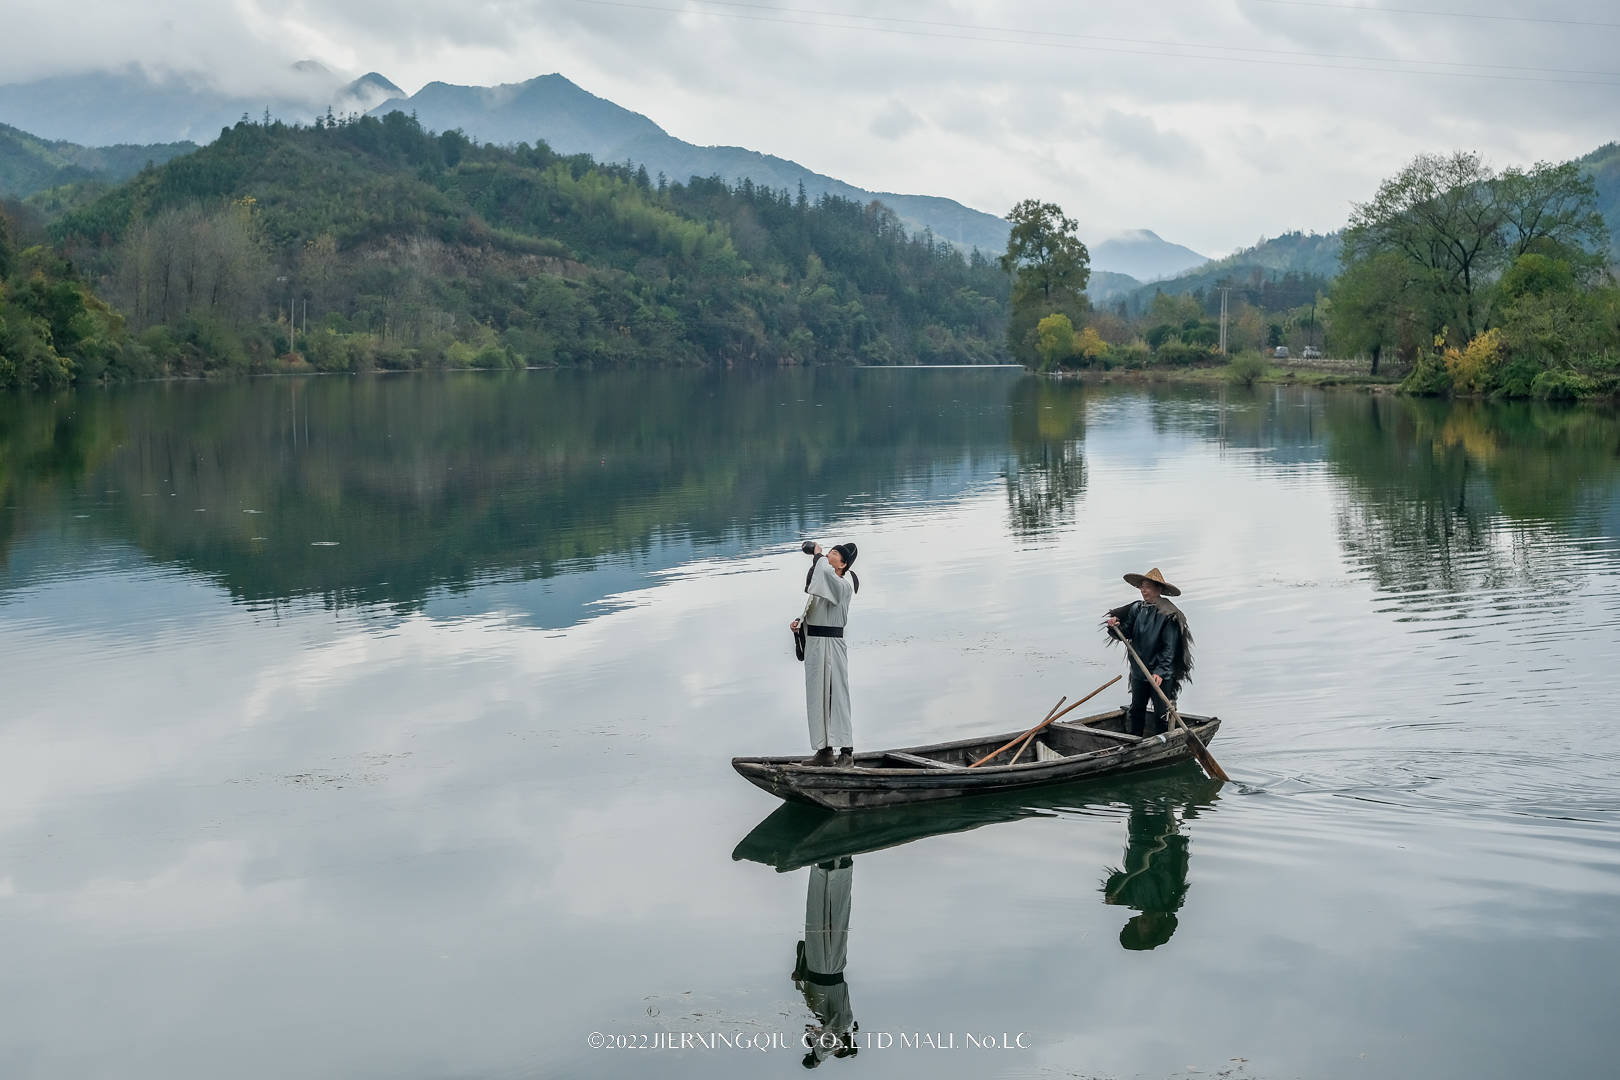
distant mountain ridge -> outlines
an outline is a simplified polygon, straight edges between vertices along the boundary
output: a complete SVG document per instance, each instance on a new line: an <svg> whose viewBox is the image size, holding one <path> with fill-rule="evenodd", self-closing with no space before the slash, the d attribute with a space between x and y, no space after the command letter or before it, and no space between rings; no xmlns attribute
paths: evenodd
<svg viewBox="0 0 1620 1080"><path fill-rule="evenodd" d="M910 232L930 230L940 239L994 256L1004 250L1009 227L1004 219L943 197L868 191L779 157L735 146L697 146L671 136L650 118L585 91L560 74L543 75L525 82L486 87L430 82L412 96L375 71L348 82L318 63L304 61L289 68L276 91L260 94L224 93L194 77L153 74L137 66L0 86L0 121L36 134L44 142L63 140L86 147L114 144L164 144L182 140L207 143L245 114L309 123L330 108L337 114L413 111L424 126L438 130L459 129L482 142L505 144L543 140L563 153L587 153L602 162L634 161L673 180L719 175L735 184L745 179L775 189L796 190L801 182L812 197L825 193L863 202L878 198L897 213ZM1205 261L1204 257L1144 229L1114 237L1085 234L1096 270L1147 279L1165 277Z"/></svg>
<svg viewBox="0 0 1620 1080"><path fill-rule="evenodd" d="M481 141L502 144L542 140L562 154L587 153L600 162L633 162L674 181L717 175L734 184L745 179L769 188L795 190L801 182L810 198L828 194L864 202L877 198L894 210L911 232L931 229L938 238L996 255L1005 248L1009 227L1007 221L945 198L870 191L809 169L793 161L735 146L697 146L670 135L651 119L584 90L555 72L520 83L486 87L430 83L415 94L384 102L370 111L377 117L391 111L412 111L424 126L438 130L458 128Z"/></svg>
<svg viewBox="0 0 1620 1080"><path fill-rule="evenodd" d="M1150 230L1140 229L1120 234L1089 246L1093 266L1145 281L1167 278L1192 270L1209 262L1210 258L1184 246L1166 241Z"/></svg>
<svg viewBox="0 0 1620 1080"><path fill-rule="evenodd" d="M1166 279L1144 284L1127 298L1128 304L1134 310L1146 309L1154 293L1185 294L1217 288L1224 283L1236 286L1255 283L1261 280L1277 281L1291 274L1324 284L1339 274L1342 232L1322 234L1293 231L1274 238L1262 239L1255 245Z"/></svg>
<svg viewBox="0 0 1620 1080"><path fill-rule="evenodd" d="M397 110L413 112L424 126L439 130L458 128L481 141L505 144L541 140L562 153L587 153L600 162L633 162L675 181L718 175L734 184L746 178L758 185L794 191L801 182L810 198L825 194L861 201L880 200L894 210L912 233L929 229L939 238L995 256L1005 249L1009 226L1004 219L943 197L869 191L814 171L791 160L734 146L697 146L670 135L651 119L584 90L561 74L553 73L519 83L488 87L430 83L414 95L387 101L370 110L374 116ZM1147 229L1100 241L1088 240L1094 269L1143 279L1169 276L1208 261L1206 256L1165 241Z"/></svg>
<svg viewBox="0 0 1620 1080"><path fill-rule="evenodd" d="M21 198L49 188L91 179L115 183L131 177L148 163L160 164L197 149L196 143L184 142L147 145L119 145L100 147L87 147L61 140L45 140L5 124L0 124L0 195Z"/></svg>

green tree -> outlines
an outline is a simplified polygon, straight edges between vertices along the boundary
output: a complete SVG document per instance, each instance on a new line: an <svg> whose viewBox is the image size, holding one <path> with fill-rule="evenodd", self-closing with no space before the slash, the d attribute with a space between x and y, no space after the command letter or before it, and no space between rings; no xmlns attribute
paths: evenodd
<svg viewBox="0 0 1620 1080"><path fill-rule="evenodd" d="M1569 368L1572 361L1584 360L1602 349L1604 336L1598 294L1579 287L1576 268L1566 261L1530 252L1519 257L1504 275L1500 286L1502 339L1506 356L1492 390L1508 396L1521 397L1533 394L1537 377L1554 368Z"/></svg>
<svg viewBox="0 0 1620 1080"><path fill-rule="evenodd" d="M1580 273L1601 269L1610 234L1598 208L1595 183L1574 161L1556 165L1542 162L1528 170L1506 169L1496 184L1504 215L1506 258L1510 263L1531 252L1547 253L1570 263Z"/></svg>
<svg viewBox="0 0 1620 1080"><path fill-rule="evenodd" d="M1089 279L1089 251L1076 235L1077 221L1064 216L1059 205L1028 199L1017 204L1006 217L1012 224L1007 250L1000 260L1002 269L1013 276L1013 301L1015 305L1036 298L1048 306L1070 300L1084 293Z"/></svg>
<svg viewBox="0 0 1620 1080"><path fill-rule="evenodd" d="M1483 291L1502 258L1505 217L1494 195L1494 174L1477 153L1458 152L1447 155L1421 153L1395 176L1383 182L1370 202L1354 204L1343 245L1346 265L1384 253L1395 254L1410 263L1441 302L1441 322L1457 330L1466 342L1483 326Z"/></svg>
<svg viewBox="0 0 1620 1080"><path fill-rule="evenodd" d="M1607 244L1607 230L1597 212L1595 187L1572 162L1564 165L1539 164L1527 171L1512 168L1499 175L1475 153L1458 151L1450 154L1421 154L1380 187L1371 201L1354 205L1341 256L1347 269L1382 253L1400 257L1433 303L1427 330L1449 327L1464 345L1491 325L1492 291L1501 272L1521 255L1533 252L1549 253L1590 271L1601 264L1600 253Z"/></svg>
<svg viewBox="0 0 1620 1080"><path fill-rule="evenodd" d="M1089 279L1089 251L1078 238L1076 220L1066 217L1058 205L1027 198L1015 205L1006 218L1012 225L1006 250L999 260L1002 270L1012 277L1008 339L1010 351L1027 363L1036 356L1037 323L1051 313L1068 314L1071 324L1082 322L1089 307L1085 292Z"/></svg>
<svg viewBox="0 0 1620 1080"><path fill-rule="evenodd" d="M1076 351L1074 326L1068 316L1060 313L1055 313L1040 319L1037 328L1036 353L1040 359L1042 370L1050 370L1067 361Z"/></svg>
<svg viewBox="0 0 1620 1080"><path fill-rule="evenodd" d="M1430 306L1420 292L1419 275L1413 274L1410 262L1393 252L1382 252L1351 263L1335 282L1331 296L1329 343L1335 355L1370 355L1372 374L1377 374L1382 356L1387 352L1396 352L1409 361L1417 345L1416 321Z"/></svg>

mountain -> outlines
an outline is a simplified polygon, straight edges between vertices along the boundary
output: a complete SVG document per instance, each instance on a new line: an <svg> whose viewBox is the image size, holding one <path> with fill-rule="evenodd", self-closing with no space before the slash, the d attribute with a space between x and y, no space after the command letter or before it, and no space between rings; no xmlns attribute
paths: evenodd
<svg viewBox="0 0 1620 1080"><path fill-rule="evenodd" d="M1145 311L1155 293L1184 294L1201 291L1208 293L1225 284L1243 290L1249 302L1268 310L1277 307L1289 307L1308 302L1338 274L1341 233L1316 234L1295 231L1261 241L1251 247L1167 279L1143 285L1127 299L1131 311Z"/></svg>
<svg viewBox="0 0 1620 1080"><path fill-rule="evenodd" d="M1165 241L1151 230L1141 229L1122 233L1090 246L1092 265L1144 281L1172 277L1210 262L1209 258L1181 245Z"/></svg>
<svg viewBox="0 0 1620 1080"><path fill-rule="evenodd" d="M159 164L197 149L195 143L181 142L147 145L119 145L100 147L86 147L64 141L47 141L5 124L0 124L0 195L21 198L42 190L85 180L98 180L115 183L131 177L148 163Z"/></svg>
<svg viewBox="0 0 1620 1080"><path fill-rule="evenodd" d="M756 185L795 191L801 183L812 200L824 194L861 202L879 199L895 211L910 232L932 229L936 236L957 245L997 254L1005 248L1009 225L1002 219L945 198L869 191L816 172L789 160L735 146L697 146L671 136L651 119L584 90L560 74L546 74L521 83L487 87L429 83L414 95L384 102L371 111L378 116L394 111L412 112L425 127L436 130L458 129L481 141L499 144L543 141L562 154L587 153L600 162L631 162L682 184L692 176L718 176L733 184L749 179Z"/></svg>
<svg viewBox="0 0 1620 1080"><path fill-rule="evenodd" d="M1255 267L1278 273L1294 272L1332 278L1339 272L1343 233L1336 231L1323 234L1292 231L1273 238L1263 238L1254 246L1237 252L1199 269L1199 273L1218 274L1224 270Z"/></svg>
<svg viewBox="0 0 1620 1080"><path fill-rule="evenodd" d="M101 359L62 352L81 377L293 370L365 371L377 368L650 365L768 366L804 363L984 362L1004 357L1008 279L992 261L905 236L889 208L834 197L804 205L789 192L699 179L658 189L636 170L534 147L474 144L457 131L436 135L402 112L306 126L240 122L194 153L145 171L90 204L69 209L50 226L66 264L89 276L125 317L133 340L109 341ZM285 315L296 300L297 326ZM39 384L46 376L13 376Z"/></svg>
<svg viewBox="0 0 1620 1080"><path fill-rule="evenodd" d="M1142 281L1129 275L1101 270L1092 270L1088 285L1087 294L1093 305L1098 306L1111 303L1123 297L1129 297L1142 287Z"/></svg>
<svg viewBox="0 0 1620 1080"><path fill-rule="evenodd" d="M717 175L733 184L749 178L756 185L795 191L801 183L811 198L826 194L861 202L878 199L893 209L911 233L925 230L964 249L977 248L991 256L1004 251L1010 226L1003 218L965 206L948 198L865 190L786 159L735 146L697 146L670 135L651 119L584 90L555 72L520 83L488 87L430 83L416 94L383 103L372 110L373 116L395 111L412 112L426 128L440 130L458 129L479 140L500 144L542 141L563 154L586 153L601 162L631 162L676 181ZM1093 269L1145 278L1164 277L1208 260L1181 245L1167 243L1149 230L1140 230L1091 246Z"/></svg>
<svg viewBox="0 0 1620 1080"><path fill-rule="evenodd" d="M734 184L748 178L758 185L795 191L801 182L811 197L827 194L862 202L879 199L895 211L910 232L931 229L935 236L963 248L998 254L1004 250L1009 226L1002 218L945 198L865 190L782 158L734 146L697 146L671 136L652 120L585 91L558 73L491 87L431 82L412 96L375 71L349 82L318 64L306 60L283 72L275 88L256 93L225 93L200 76L157 73L133 65L113 71L64 76L0 86L0 121L52 139L92 146L119 143L207 142L244 115L307 123L330 108L336 113L414 111L425 128L443 131L459 129L474 139L502 145L543 140L564 154L587 153L600 162L633 161L674 180L718 175ZM1144 230L1091 243L1094 269L1146 279L1165 276L1204 261L1200 255Z"/></svg>
<svg viewBox="0 0 1620 1080"><path fill-rule="evenodd" d="M371 72L351 82L318 64L304 60L281 74L278 87L259 94L224 93L201 76L151 72L134 64L117 70L51 77L30 82L0 85L0 122L15 125L49 140L66 140L89 146L132 143L159 144L181 140L208 141L245 114L257 118L267 110L276 117L307 122L330 107L337 113L363 112L383 100L399 97L403 92L383 76Z"/></svg>
<svg viewBox="0 0 1620 1080"><path fill-rule="evenodd" d="M1593 179L1597 192L1598 209L1610 229L1610 253L1613 260L1620 263L1620 142L1610 142L1577 160L1584 170Z"/></svg>

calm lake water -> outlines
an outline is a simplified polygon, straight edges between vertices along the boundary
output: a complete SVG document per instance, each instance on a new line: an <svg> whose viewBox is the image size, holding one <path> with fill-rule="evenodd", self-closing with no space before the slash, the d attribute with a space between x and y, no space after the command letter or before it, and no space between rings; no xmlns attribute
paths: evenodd
<svg viewBox="0 0 1620 1080"><path fill-rule="evenodd" d="M1620 936L1620 417L1588 408L1431 403L1350 393L1058 385L1010 371L870 370L726 377L673 375L393 377L160 385L0 403L0 1074L10 1078L785 1077L803 1072L801 1037L831 993L846 996L860 1052L820 1064L837 1075L957 1077L1594 1077L1616 1072ZM801 678L785 627L802 601L805 537L859 542L862 585L849 632L857 743L877 749L1023 726L1125 669L1096 627L1101 611L1133 597L1119 575L1158 566L1177 585L1197 638L1197 672L1182 704L1226 721L1212 748L1235 782L1218 788L1191 768L863 822L792 815L730 771L732 754L807 752ZM808 898L831 874L850 886L843 986L792 981ZM644 1049L684 1035L751 1041L767 1049Z"/></svg>

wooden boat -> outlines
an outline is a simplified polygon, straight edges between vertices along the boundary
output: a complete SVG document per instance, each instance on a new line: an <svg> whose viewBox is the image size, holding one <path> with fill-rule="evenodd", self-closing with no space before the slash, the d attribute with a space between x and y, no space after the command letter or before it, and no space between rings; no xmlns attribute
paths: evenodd
<svg viewBox="0 0 1620 1080"><path fill-rule="evenodd" d="M856 754L852 767L802 766L800 757L736 757L731 762L738 773L755 785L783 799L838 812L942 800L1101 777L1178 762L1193 755L1184 732L1141 738L1124 733L1126 709L1120 708L1074 721L1052 723L1039 734L1017 764L1008 764L1011 750L974 769L966 766L1020 735L1021 730L928 745ZM1182 720L1207 744L1219 729L1220 718L1182 713Z"/></svg>
<svg viewBox="0 0 1620 1080"><path fill-rule="evenodd" d="M1185 759L1170 765L1092 781L1083 780L968 798L873 809L860 813L834 813L792 802L780 803L737 844L731 858L764 864L784 873L815 864L885 850L928 838L1036 817L1049 817L1068 812L1094 813L1102 807L1118 817L1128 810L1172 806L1187 820L1217 803L1222 783L1207 778L1195 763Z"/></svg>

